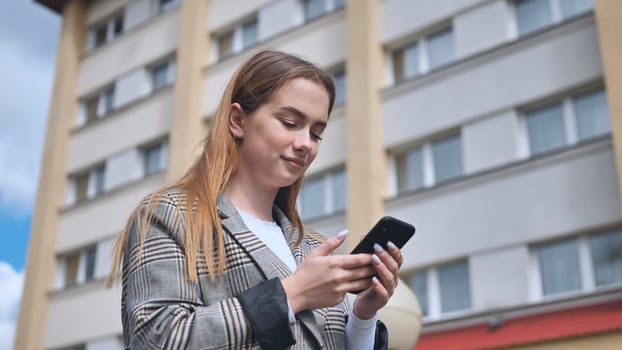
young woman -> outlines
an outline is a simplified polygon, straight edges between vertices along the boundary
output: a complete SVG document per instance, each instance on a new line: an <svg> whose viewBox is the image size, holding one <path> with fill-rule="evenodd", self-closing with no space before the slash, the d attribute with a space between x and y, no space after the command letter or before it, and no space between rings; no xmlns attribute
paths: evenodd
<svg viewBox="0 0 622 350"><path fill-rule="evenodd" d="M335 92L332 80L327 74L309 62L287 54L273 51L263 51L253 56L237 70L225 90L201 155L183 177L149 196L135 209L116 243L113 255L113 271L109 284L121 271L122 279L122 318L125 347L132 349L363 349L386 348L386 329L376 323L376 313L393 294L402 257L398 248L392 246L387 250L377 246L376 254L330 255L345 240L345 233L327 240L304 227L296 209L296 200L302 184L304 173L316 156L319 142L333 106ZM363 290L356 298L351 309L344 297L348 291Z"/></svg>

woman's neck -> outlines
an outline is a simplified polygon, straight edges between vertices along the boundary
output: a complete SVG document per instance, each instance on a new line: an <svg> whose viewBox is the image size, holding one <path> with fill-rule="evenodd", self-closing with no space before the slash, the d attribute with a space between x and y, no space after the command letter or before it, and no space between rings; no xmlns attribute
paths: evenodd
<svg viewBox="0 0 622 350"><path fill-rule="evenodd" d="M273 221L272 209L275 198L279 188L269 189L259 186L254 179L245 176L239 172L235 172L225 187L225 194L229 200L233 203L235 207L259 219L267 221Z"/></svg>

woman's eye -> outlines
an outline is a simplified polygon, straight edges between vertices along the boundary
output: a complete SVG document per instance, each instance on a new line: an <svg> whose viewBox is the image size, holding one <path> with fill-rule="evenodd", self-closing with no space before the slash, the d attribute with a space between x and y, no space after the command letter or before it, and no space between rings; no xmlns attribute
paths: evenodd
<svg viewBox="0 0 622 350"><path fill-rule="evenodd" d="M321 135L320 134L312 133L311 134L312 138L317 141L321 141L322 139Z"/></svg>
<svg viewBox="0 0 622 350"><path fill-rule="evenodd" d="M296 127L296 124L286 120L283 120L281 121L284 126L290 129L292 129Z"/></svg>

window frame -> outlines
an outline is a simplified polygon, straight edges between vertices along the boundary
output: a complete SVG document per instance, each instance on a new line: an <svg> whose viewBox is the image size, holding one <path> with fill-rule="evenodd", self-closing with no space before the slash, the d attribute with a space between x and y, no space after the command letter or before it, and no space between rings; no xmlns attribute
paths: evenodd
<svg viewBox="0 0 622 350"><path fill-rule="evenodd" d="M348 205L347 201L348 189L347 172L344 166L336 169L326 171L318 174L313 175L305 179L301 189L297 200L298 208L300 215L303 220L313 220L345 211ZM323 196L324 202L322 206L323 208L322 212L311 216L305 216L303 203L304 199L304 186L309 181L321 181L323 185ZM345 191L344 195L346 198L344 208L336 208L335 189L335 179L339 174L343 174L345 177Z"/></svg>
<svg viewBox="0 0 622 350"><path fill-rule="evenodd" d="M469 257L452 261L409 272L405 278L411 288L414 282L414 275L425 273L425 277L427 292L427 304L422 307L422 320L426 322L459 317L470 313L474 311L473 298L472 277ZM453 265L463 265L466 267L468 274L467 278L469 299L469 304L467 308L442 312L442 296L441 291L442 289L440 277L440 269ZM427 313L423 315L423 309L427 309Z"/></svg>

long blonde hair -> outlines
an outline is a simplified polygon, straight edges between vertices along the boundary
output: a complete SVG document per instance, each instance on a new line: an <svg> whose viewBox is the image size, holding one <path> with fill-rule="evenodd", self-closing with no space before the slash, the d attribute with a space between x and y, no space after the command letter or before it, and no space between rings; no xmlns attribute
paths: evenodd
<svg viewBox="0 0 622 350"><path fill-rule="evenodd" d="M232 111L231 104L238 102L247 115L253 113L258 107L267 102L288 82L300 78L310 80L317 83L325 88L329 97L328 115L332 111L335 94L334 83L328 74L306 60L281 52L267 50L255 54L239 67L227 85L214 117L213 125L204 141L202 154L181 178L146 197L132 212L124 228L115 241L112 256L112 270L108 280L108 286L112 285L121 270L123 255L133 223L136 222L141 251L156 206L169 190L178 189L186 193L185 213L184 218L186 226L184 244L188 277L190 281L197 281L196 263L199 254L203 254L207 265L208 274L212 279L226 269L226 261L223 231L216 206L218 197L236 169L238 161L237 144L228 127L228 121ZM274 204L282 210L299 232L297 243L302 240L304 233L302 222L296 208L296 200L302 185L302 176L289 186L281 188L277 193ZM174 226L181 230L181 223L178 219ZM139 261L128 262L134 264Z"/></svg>

